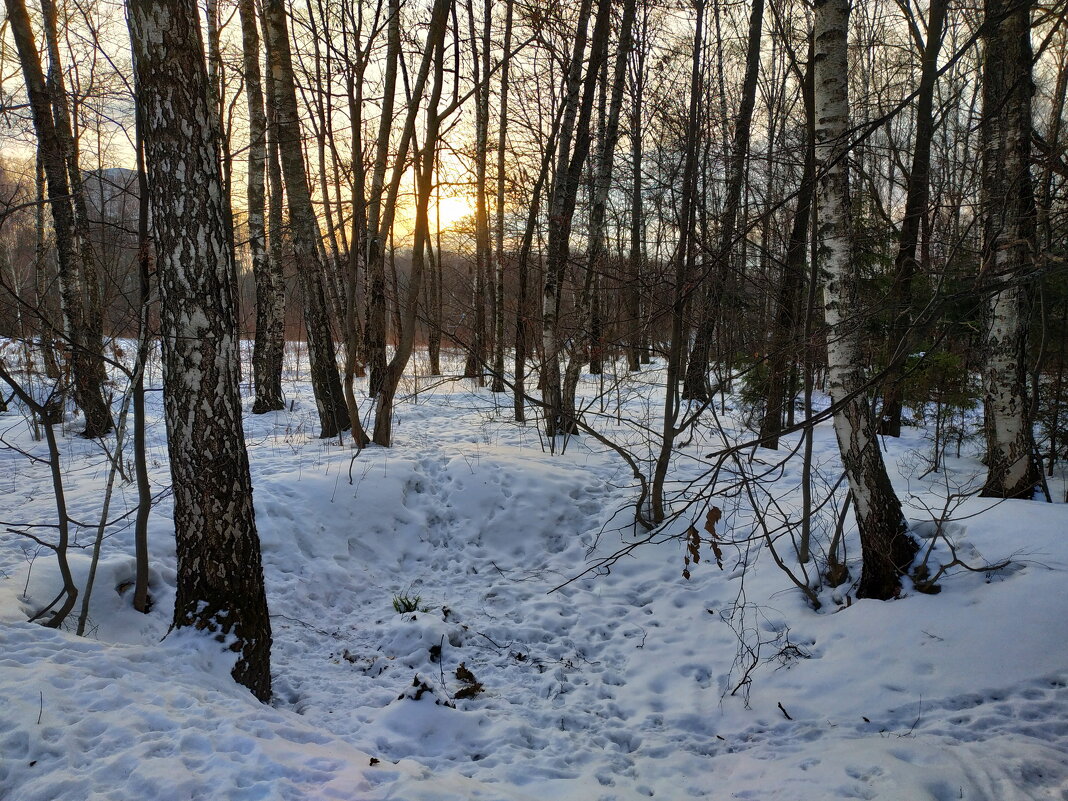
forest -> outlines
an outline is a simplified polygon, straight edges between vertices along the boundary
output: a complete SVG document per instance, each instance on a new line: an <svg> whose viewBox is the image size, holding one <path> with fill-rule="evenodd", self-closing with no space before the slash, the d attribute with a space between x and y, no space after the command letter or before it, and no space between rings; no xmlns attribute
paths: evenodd
<svg viewBox="0 0 1068 801"><path fill-rule="evenodd" d="M202 0L6 0L0 35L0 584L1 747L19 756L0 772L0 799L156 796L251 798L677 798L726 796L773 798L1055 798L1068 791L1064 629L1068 474L1068 131L1068 5L1017 0L748 0ZM100 767L80 780L79 752Z"/></svg>

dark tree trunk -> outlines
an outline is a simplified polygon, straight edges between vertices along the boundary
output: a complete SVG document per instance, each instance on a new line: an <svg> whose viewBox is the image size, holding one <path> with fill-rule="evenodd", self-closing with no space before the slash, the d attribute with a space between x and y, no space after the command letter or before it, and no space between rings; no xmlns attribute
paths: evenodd
<svg viewBox="0 0 1068 801"><path fill-rule="evenodd" d="M65 333L70 348L75 402L85 415L83 436L96 438L112 428L110 411L103 394L104 373L102 355L98 278L89 242L79 236L79 221L76 217L70 181L72 170L71 150L73 144L65 96L57 63L53 64L46 81L36 47L32 26L23 0L6 0L9 21L18 52L38 141L38 155L46 177L48 198L53 220ZM79 192L75 198L85 204Z"/></svg>
<svg viewBox="0 0 1068 801"><path fill-rule="evenodd" d="M496 238L494 260L494 347L492 392L504 392L506 388L504 378L505 348L505 289L504 285L505 273L504 235L505 215L507 123L510 56L513 21L513 0L506 0L506 13L503 52L505 58L501 65L500 92L500 107L497 144Z"/></svg>
<svg viewBox="0 0 1068 801"><path fill-rule="evenodd" d="M481 55L478 48L474 16L474 3L469 1L469 29L473 63L472 79L475 86L475 254L473 300L473 338L469 345L464 374L464 378L476 378L479 386L484 384L487 348L486 294L491 248L487 203L487 176L490 87L489 66L491 2L484 2L484 27Z"/></svg>
<svg viewBox="0 0 1068 801"><path fill-rule="evenodd" d="M384 380L387 363L386 354L386 302L384 238L381 220L386 213L385 183L394 109L398 68L401 44L400 25L400 0L388 0L387 47L380 118L371 185L367 208L368 226L366 242L367 295L366 332L365 339L369 364L368 394L373 397L377 396Z"/></svg>
<svg viewBox="0 0 1068 801"><path fill-rule="evenodd" d="M135 521L135 580L133 606L137 611L147 614L151 608L149 593L148 524L152 503L152 495L147 463L145 387L144 373L150 353L152 338L150 327L152 298L151 293L151 278L153 262L150 221L150 192L144 159L144 124L141 107L138 103L135 109L135 139L138 189L138 267L140 308L137 357L133 389L134 429L133 433L136 486L138 495L138 506Z"/></svg>
<svg viewBox="0 0 1068 801"><path fill-rule="evenodd" d="M713 272L702 293L702 310L697 319L694 344L686 368L682 397L707 402L711 397L708 379L712 343L717 319L723 319L725 309L721 308L726 286L729 280L731 256L734 247L750 142L750 135L756 96L757 80L760 63L761 34L764 4L763 0L752 1L748 36L746 70L743 82L741 102L736 122L728 172L724 209L720 231L720 241Z"/></svg>
<svg viewBox="0 0 1068 801"><path fill-rule="evenodd" d="M278 143L289 204L291 232L296 270L301 283L313 390L320 419L321 438L333 437L349 427L349 418L339 374L336 353L323 286L324 277L320 254L321 240L317 219L312 204L301 144L301 135L284 3L280 0L266 0L263 7L265 33L275 95Z"/></svg>
<svg viewBox="0 0 1068 801"><path fill-rule="evenodd" d="M917 99L916 124L912 164L908 179L905 208L895 265L895 280L891 302L895 317L889 331L888 346L892 354L885 380L879 433L899 438L901 432L902 412L902 382L905 376L905 363L908 352L905 346L913 320L913 284L920 265L917 260L917 251L922 224L926 214L930 192L930 155L935 126L933 112L934 93L947 6L946 0L934 0L930 5L926 44L924 48Z"/></svg>
<svg viewBox="0 0 1068 801"><path fill-rule="evenodd" d="M684 160L679 214L680 234L674 261L674 283L670 315L671 327L671 340L667 357L663 420L659 453L654 467L650 490L651 518L653 523L663 523L669 510L664 490L676 436L679 432L676 424L680 408L679 382L684 375L682 363L686 348L685 312L687 304L687 290L693 273L694 251L693 235L697 176L697 160L700 132L698 124L703 84L701 65L701 52L704 46L705 0L697 0L695 7L697 17L694 34Z"/></svg>
<svg viewBox="0 0 1068 801"><path fill-rule="evenodd" d="M793 405L793 389L791 385L791 340L800 330L800 316L805 279L812 197L815 177L814 170L815 157L813 136L814 112L812 93L811 47L803 88L806 119L806 146L802 179L797 200L776 307L776 315L768 356L768 380L764 414L761 421L760 434L761 447L777 449L784 416L784 406Z"/></svg>
<svg viewBox="0 0 1068 801"><path fill-rule="evenodd" d="M400 307L401 320L398 326L396 350L386 369L379 392L372 439L375 444L389 448L392 442L393 406L397 389L414 347L417 314L425 264L425 254L429 245L429 208L441 120L439 108L444 82L444 42L449 12L453 0L435 0L420 71L413 94L413 103L418 103L429 73L433 66L433 82L425 112L426 140L422 153L416 153L417 192L413 241L412 267L406 294ZM414 107L409 112L406 128L410 131L414 121Z"/></svg>
<svg viewBox="0 0 1068 801"><path fill-rule="evenodd" d="M645 80L645 65L646 45L643 37L640 45L636 50L636 60L632 67L631 80L633 91L630 120L631 154L630 235L630 250L628 264L628 285L625 290L626 343L629 371L640 371L643 352L643 326L641 295L643 264L643 246L645 231L642 189L643 182L642 175L643 150L642 139L642 108Z"/></svg>
<svg viewBox="0 0 1068 801"><path fill-rule="evenodd" d="M248 191L248 232L252 266L256 287L256 316L253 355L253 376L255 396L252 412L258 414L284 408L281 386L281 376L284 341L284 286L279 266L267 249L265 211L265 171L267 152L266 134L267 128L260 69L260 44L254 0L240 0L239 7L242 35L246 93L249 117Z"/></svg>
<svg viewBox="0 0 1068 801"><path fill-rule="evenodd" d="M578 18L579 24L567 79L565 107L558 144L557 167L549 212L547 260L543 293L543 367L546 434L550 439L560 434L569 434L575 431L575 408L567 402L561 381L560 361L564 351L564 337L560 327L561 296L565 273L570 253L570 238L580 182L592 141L590 125L598 78L606 58L611 16L609 0L599 0L588 59L586 55L587 27L591 0L583 0ZM586 76L581 75L585 65Z"/></svg>

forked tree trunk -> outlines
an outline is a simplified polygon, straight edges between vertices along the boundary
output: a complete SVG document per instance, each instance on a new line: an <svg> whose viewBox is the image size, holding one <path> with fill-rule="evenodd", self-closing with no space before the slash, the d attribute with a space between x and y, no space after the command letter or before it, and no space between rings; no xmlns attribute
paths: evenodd
<svg viewBox="0 0 1068 801"><path fill-rule="evenodd" d="M849 128L847 37L850 0L818 0L814 7L814 50L815 149L817 180L815 196L819 271L823 283L827 340L829 392L835 406L834 425L848 482L853 495L862 548L863 570L857 597L892 599L900 590L900 575L908 569L917 546L907 533L901 506L888 477L876 435L865 384L861 335L863 317L858 308L858 274L852 263L853 253L847 160Z"/></svg>
<svg viewBox="0 0 1068 801"><path fill-rule="evenodd" d="M349 417L338 370L336 352L325 299L321 255L321 236L311 197L301 144L301 135L284 3L280 0L265 0L263 7L264 24L275 94L278 142L289 205L291 234L296 268L301 284L313 391L319 415L321 438L333 437L349 427Z"/></svg>
<svg viewBox="0 0 1068 801"><path fill-rule="evenodd" d="M369 364L369 379L368 394L374 397L378 394L385 376L386 364L386 287L384 243L381 220L385 213L385 184L393 119L400 48L400 0L388 0L387 46L380 119L367 210L366 265L368 286L365 341Z"/></svg>
<svg viewBox="0 0 1068 801"><path fill-rule="evenodd" d="M560 374L560 361L565 349L564 336L560 326L561 294L570 251L570 238L580 182L591 144L590 123L599 74L606 58L611 16L609 0L599 0L588 59L586 55L587 31L591 0L583 0L578 16L578 27L566 87L565 107L558 144L556 176L549 211L547 259L543 296L543 392L547 437L574 433L576 413L572 399L566 398Z"/></svg>
<svg viewBox="0 0 1068 801"><path fill-rule="evenodd" d="M173 626L206 629L232 641L231 649L239 653L232 675L264 702L271 698L270 654L271 633L253 505L250 474L241 421L233 259L227 236L219 163L211 128L203 45L196 6L176 0L131 0L128 7L139 103L145 124L144 141L160 279L165 408L173 488L178 574Z"/></svg>
<svg viewBox="0 0 1068 801"><path fill-rule="evenodd" d="M372 439L375 444L386 447L392 445L393 405L397 389L414 347L418 306L425 264L425 254L429 246L429 208L441 120L439 108L444 81L444 42L449 10L453 0L435 0L422 61L405 127L410 141L415 109L432 66L434 76L425 114L425 142L422 152L416 154L418 183L413 238L412 267L407 289L401 308L401 321L398 327L396 350L386 369L378 394ZM395 206L395 193L390 204Z"/></svg>
<svg viewBox="0 0 1068 801"><path fill-rule="evenodd" d="M47 180L47 193L53 221L64 328L70 349L75 402L84 413L86 425L83 435L87 437L100 436L111 429L111 417L103 392L104 375L99 320L99 295L93 308L92 291L85 293L98 280L94 269L87 276L84 256L92 257L88 241L80 241L70 181L71 163L68 158L69 148L73 147L58 63L52 65L50 72L51 79L46 81L24 0L6 0L8 19L18 52L38 142L38 154Z"/></svg>
<svg viewBox="0 0 1068 801"><path fill-rule="evenodd" d="M1024 282L1032 268L1035 239L1035 205L1030 170L1032 55L1030 36L1030 4L1011 0L985 0L986 42L983 73L982 158L982 214L984 238L983 280L994 292L989 302L985 333L986 357L984 376L988 476L982 494L989 497L1030 498L1039 476L1033 456L1030 410L1025 391L1026 293Z"/></svg>
<svg viewBox="0 0 1068 801"><path fill-rule="evenodd" d="M594 176L588 236L586 273L578 310L582 317L585 349L577 347L571 355L565 375L564 398L564 409L574 409L574 399L583 361L589 359L592 374L601 373L601 357L602 337L597 300L599 288L598 275L604 266L607 202L613 174L614 162L625 83L627 61L633 45L632 31L636 13L636 0L625 0L620 21L618 47L612 73L611 96L606 113L603 104L605 99L602 92L600 141L596 159L593 165ZM607 59L607 41L604 41L602 59Z"/></svg>

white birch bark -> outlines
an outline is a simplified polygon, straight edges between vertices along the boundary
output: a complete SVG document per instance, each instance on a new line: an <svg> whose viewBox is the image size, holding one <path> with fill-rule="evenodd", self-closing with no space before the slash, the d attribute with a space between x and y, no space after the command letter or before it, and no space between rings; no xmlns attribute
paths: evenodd
<svg viewBox="0 0 1068 801"><path fill-rule="evenodd" d="M984 230L983 279L995 291L990 298L985 331L986 360L984 375L988 476L982 493L987 496L1029 498L1039 478L1032 452L1031 424L1025 386L1026 290L1022 280L1032 268L1036 229L1035 206L1030 167L1032 65L1029 4L1006 0L986 0L988 28L983 74L983 115L981 129L983 156L982 214Z"/></svg>
<svg viewBox="0 0 1068 801"><path fill-rule="evenodd" d="M900 505L886 472L875 431L865 386L857 280L853 267L848 168L849 126L847 41L849 0L820 0L815 3L814 35L815 151L818 180L815 197L817 213L818 264L823 286L830 396L837 407L834 425L850 489L853 495L865 564L857 596L888 599L900 591L899 574L908 568L916 546L908 536Z"/></svg>
<svg viewBox="0 0 1068 801"><path fill-rule="evenodd" d="M164 400L173 489L178 574L173 625L215 632L220 641L229 636L239 657L231 673L264 702L271 697L270 656L271 634L253 506L250 474L241 421L233 255L227 234L225 201L209 103L204 51L196 5L176 0L130 0L129 19L151 201L161 299L160 323L164 376Z"/></svg>

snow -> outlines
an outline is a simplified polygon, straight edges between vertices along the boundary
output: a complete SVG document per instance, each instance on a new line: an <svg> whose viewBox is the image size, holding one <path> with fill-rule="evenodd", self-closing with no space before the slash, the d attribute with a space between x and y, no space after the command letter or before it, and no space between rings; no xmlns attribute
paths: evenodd
<svg viewBox="0 0 1068 801"><path fill-rule="evenodd" d="M393 448L354 450L318 439L306 368L289 355L291 409L253 417L247 386L244 418L273 631L274 702L263 706L229 677L234 655L206 635L168 630L174 595L174 543L160 392L150 392L149 465L158 499L150 521L153 611L144 616L132 610L132 516L107 528L86 638L24 622L62 586L53 554L7 529L14 523L52 522L48 469L7 447L0 455L0 799L426 799L813 799L1068 799L1068 546L1065 505L953 497L981 482L982 470L971 451L926 476L927 433L916 427L884 445L907 515L935 567L953 559L938 525L964 564L1008 566L975 572L955 567L939 580L939 595L906 590L892 602L858 601L847 586L819 589L822 610L814 611L769 556L747 494L730 492L727 470L712 498L699 499L720 434L705 426L673 463L671 490L695 505L650 541L630 524L636 488L627 465L590 437L574 437L561 455L546 452L535 425L510 422L511 401L462 381L438 381L416 364L402 387ZM109 463L99 445L73 437L74 423L61 440L68 505L83 527L70 558L76 582L84 587ZM658 370L610 377L599 428L648 459L642 425L658 429ZM706 501L722 508L723 571L707 548L683 579L684 532L692 516L702 526ZM794 456L754 498L797 516L801 458ZM817 428L815 449L821 480L833 486L840 472L831 422ZM43 456L18 408L0 417L3 442ZM730 470L769 470L774 454L747 451ZM136 496L132 484L118 484L111 517L132 511ZM818 559L835 528L828 507L814 527ZM727 400L726 436L744 438L743 413ZM579 394L596 399L601 380L587 375ZM776 551L797 570L786 533ZM860 555L854 529L846 527L849 559ZM1063 474L1050 489L1063 498ZM406 598L417 611L396 611ZM158 364L147 376L158 387Z"/></svg>

